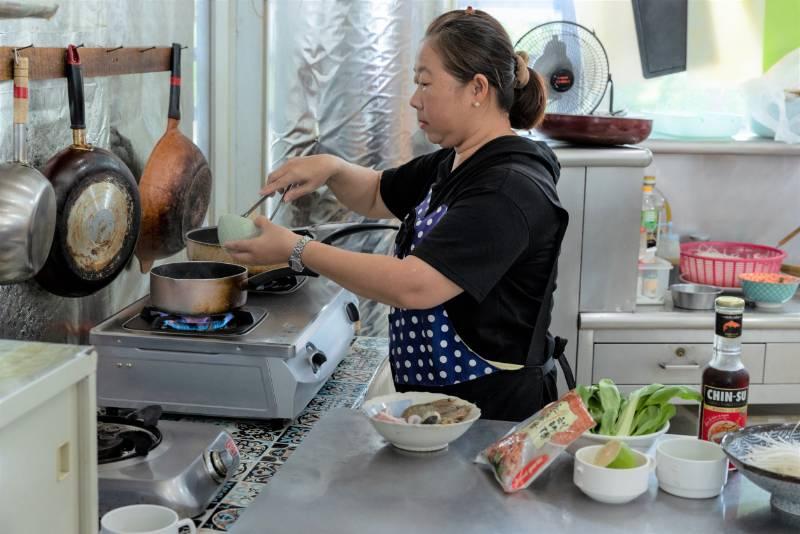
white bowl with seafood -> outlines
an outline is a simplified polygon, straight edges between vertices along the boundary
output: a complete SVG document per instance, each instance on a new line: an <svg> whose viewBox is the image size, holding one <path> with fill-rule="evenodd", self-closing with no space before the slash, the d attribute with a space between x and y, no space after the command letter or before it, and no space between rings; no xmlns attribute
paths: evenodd
<svg viewBox="0 0 800 534"><path fill-rule="evenodd" d="M423 392L405 392L375 397L365 402L361 408L379 434L394 446L400 449L417 452L427 452L441 450L464 434L481 415L480 409L473 404L453 396Z"/></svg>

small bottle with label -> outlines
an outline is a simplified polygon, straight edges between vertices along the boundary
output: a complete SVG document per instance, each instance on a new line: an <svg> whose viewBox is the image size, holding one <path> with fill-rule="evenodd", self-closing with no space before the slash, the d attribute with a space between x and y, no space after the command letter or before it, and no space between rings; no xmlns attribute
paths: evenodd
<svg viewBox="0 0 800 534"><path fill-rule="evenodd" d="M723 296L716 299L715 304L716 315L714 343L712 359L704 370L702 377L702 397L699 432L700 439L711 441L718 443L727 432L735 431L745 426L747 413L749 382L749 374L742 361L742 352L741 341L743 313L745 304L743 298Z"/></svg>

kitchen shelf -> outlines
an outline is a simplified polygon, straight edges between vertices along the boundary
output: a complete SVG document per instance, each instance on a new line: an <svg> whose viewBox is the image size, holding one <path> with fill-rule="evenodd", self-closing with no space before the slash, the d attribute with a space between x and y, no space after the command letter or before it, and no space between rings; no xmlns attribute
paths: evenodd
<svg viewBox="0 0 800 534"><path fill-rule="evenodd" d="M81 47L79 51L84 77L115 76L119 75L170 71L171 47L139 47L133 48ZM66 48L34 48L19 49L18 55L29 59L29 78L35 80L65 78ZM0 81L13 80L14 47L0 47Z"/></svg>
<svg viewBox="0 0 800 534"><path fill-rule="evenodd" d="M800 144L789 144L761 138L757 139L738 140L675 140L649 139L638 146L649 149L654 154L734 155L739 156L747 155L758 156L800 156Z"/></svg>

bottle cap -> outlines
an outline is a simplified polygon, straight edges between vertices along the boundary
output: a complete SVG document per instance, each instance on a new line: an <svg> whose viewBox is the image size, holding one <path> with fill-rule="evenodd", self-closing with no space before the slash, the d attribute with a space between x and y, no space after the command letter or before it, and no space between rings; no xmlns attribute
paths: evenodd
<svg viewBox="0 0 800 534"><path fill-rule="evenodd" d="M743 298L732 296L722 296L716 298L715 303L716 306L728 308L739 308L744 309L745 305L745 302Z"/></svg>
<svg viewBox="0 0 800 534"><path fill-rule="evenodd" d="M644 184L654 186L656 181L656 180L655 176L647 175L649 176L644 176L643 181Z"/></svg>

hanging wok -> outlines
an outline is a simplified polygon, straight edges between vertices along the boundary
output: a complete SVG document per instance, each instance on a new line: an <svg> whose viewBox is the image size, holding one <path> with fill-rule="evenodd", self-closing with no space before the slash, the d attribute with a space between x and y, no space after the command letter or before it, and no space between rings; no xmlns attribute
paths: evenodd
<svg viewBox="0 0 800 534"><path fill-rule="evenodd" d="M212 180L210 169L202 152L178 128L180 120L181 48L180 44L172 44L170 94L167 130L156 145L147 162L139 185L142 202L142 222L136 253L142 273L149 271L155 260L173 255L184 248L184 235L187 230L198 227L203 222L210 200Z"/></svg>
<svg viewBox="0 0 800 534"><path fill-rule="evenodd" d="M81 65L77 47L70 45L67 50L66 65L73 144L52 157L47 163L43 173L50 181L55 192L57 212L54 239L47 259L35 279L43 288L54 294L67 297L81 297L89 295L108 285L124 268L133 255L140 224L140 200L137 184L126 164L110 151L86 143L85 108Z"/></svg>

